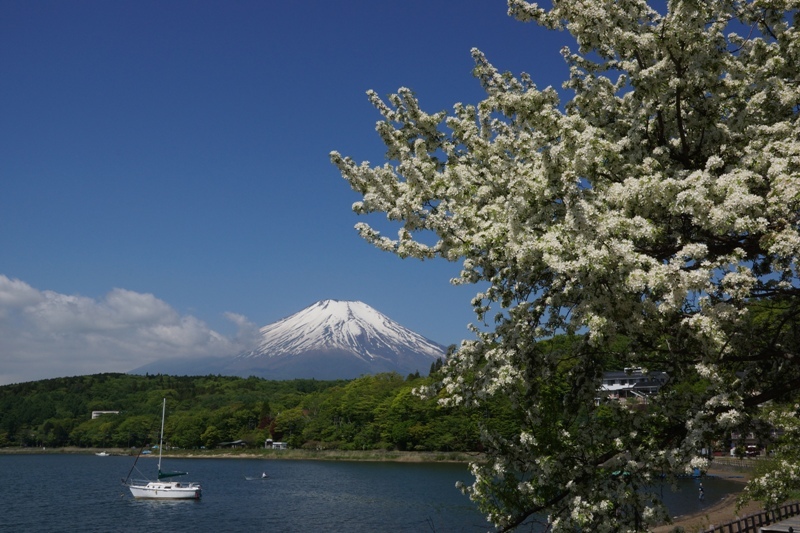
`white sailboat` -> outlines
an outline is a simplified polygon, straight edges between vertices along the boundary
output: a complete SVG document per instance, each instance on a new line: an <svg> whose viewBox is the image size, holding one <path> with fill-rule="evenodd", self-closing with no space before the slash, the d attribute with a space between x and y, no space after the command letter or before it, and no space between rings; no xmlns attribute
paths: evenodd
<svg viewBox="0 0 800 533"><path fill-rule="evenodd" d="M164 399L162 410L161 434L159 444L158 476L156 481L134 480L130 478L130 471L128 477L123 482L130 490L134 498L143 499L163 499L168 500L191 499L197 499L201 497L202 490L199 483L174 481L162 481L163 479L187 474L187 472L162 472L161 467L165 413L166 399ZM136 468L136 462L134 462L131 472ZM139 457L137 454L137 462Z"/></svg>

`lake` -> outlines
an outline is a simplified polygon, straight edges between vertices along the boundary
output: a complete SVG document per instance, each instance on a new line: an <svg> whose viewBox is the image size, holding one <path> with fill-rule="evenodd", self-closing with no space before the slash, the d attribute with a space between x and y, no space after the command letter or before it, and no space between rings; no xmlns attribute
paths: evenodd
<svg viewBox="0 0 800 533"><path fill-rule="evenodd" d="M83 532L140 531L244 532L261 531L280 532L311 531L384 532L477 532L491 529L472 503L455 488L455 482L469 477L466 465L447 463L338 462L291 460L236 459L165 459L165 468L190 471L185 480L202 482L203 499L175 502L135 500L121 483L134 463L131 457L111 456L42 454L38 455L0 455L0 531L63 532L78 530ZM665 501L674 514L686 514L710 505L737 487L731 480L708 478L703 480L705 500L697 500L697 481L685 480L679 493L664 490ZM155 474L157 458L149 457L139 459L138 468L144 475ZM248 481L245 477L258 477L263 471L269 475L269 479Z"/></svg>

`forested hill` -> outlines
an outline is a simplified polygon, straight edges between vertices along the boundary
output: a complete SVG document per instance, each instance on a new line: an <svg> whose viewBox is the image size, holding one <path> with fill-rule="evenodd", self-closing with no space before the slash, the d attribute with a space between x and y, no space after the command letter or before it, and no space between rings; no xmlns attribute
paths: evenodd
<svg viewBox="0 0 800 533"><path fill-rule="evenodd" d="M367 376L347 381L292 380L284 381L218 376L190 376L103 374L44 380L0 387L0 447L23 446L137 447L158 442L162 397L167 399L166 439L169 446L184 448L214 447L225 442L244 440L251 446L262 446L267 438L288 442L291 447L457 451L472 451L478 448L478 417L513 432L509 411L501 406L478 413L442 408L433 400L422 400L412 394L412 389L428 382L429 378L390 373ZM103 414L92 420L92 411L118 411L118 414Z"/></svg>

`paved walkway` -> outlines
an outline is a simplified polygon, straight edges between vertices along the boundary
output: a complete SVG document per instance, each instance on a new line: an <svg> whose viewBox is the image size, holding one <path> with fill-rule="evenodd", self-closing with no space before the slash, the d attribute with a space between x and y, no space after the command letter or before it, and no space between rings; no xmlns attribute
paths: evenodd
<svg viewBox="0 0 800 533"><path fill-rule="evenodd" d="M791 531L800 533L800 516L795 516L768 526L764 526L760 528L761 533L787 533Z"/></svg>

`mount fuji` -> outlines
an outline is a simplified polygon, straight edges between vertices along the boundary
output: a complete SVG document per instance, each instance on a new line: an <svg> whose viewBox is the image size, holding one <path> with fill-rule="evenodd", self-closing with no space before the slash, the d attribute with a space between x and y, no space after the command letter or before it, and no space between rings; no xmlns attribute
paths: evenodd
<svg viewBox="0 0 800 533"><path fill-rule="evenodd" d="M352 379L364 374L396 372L402 375L418 372L424 375L438 358L445 358L446 348L402 326L363 302L351 301L323 300L279 321L260 328L258 344L252 349L235 356L194 363L187 372L173 367L168 368L156 363L136 369L133 373L156 372L175 374L214 374L261 377L278 380L303 378L327 380L340 379Z"/></svg>

